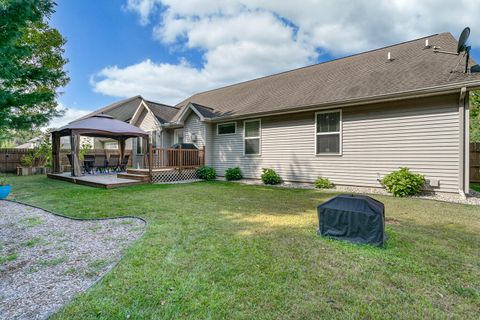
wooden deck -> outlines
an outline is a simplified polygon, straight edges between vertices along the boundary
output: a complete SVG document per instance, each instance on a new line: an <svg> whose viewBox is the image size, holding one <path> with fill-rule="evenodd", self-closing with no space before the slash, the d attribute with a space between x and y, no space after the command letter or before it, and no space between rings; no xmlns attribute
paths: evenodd
<svg viewBox="0 0 480 320"><path fill-rule="evenodd" d="M128 186L135 185L144 184L148 182L131 179L128 179L117 177L117 174L104 174L86 175L79 177L72 177L70 173L60 173L54 174L52 173L47 175L48 178L60 180L88 186L108 189Z"/></svg>

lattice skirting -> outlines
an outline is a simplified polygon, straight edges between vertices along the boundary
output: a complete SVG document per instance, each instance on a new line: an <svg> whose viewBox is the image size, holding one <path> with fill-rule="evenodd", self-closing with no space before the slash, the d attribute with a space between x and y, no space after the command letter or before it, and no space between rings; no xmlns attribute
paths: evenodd
<svg viewBox="0 0 480 320"><path fill-rule="evenodd" d="M193 180L198 179L196 172L196 169L186 169L182 170L170 170L155 172L152 173L152 182L155 183L169 183L188 180Z"/></svg>

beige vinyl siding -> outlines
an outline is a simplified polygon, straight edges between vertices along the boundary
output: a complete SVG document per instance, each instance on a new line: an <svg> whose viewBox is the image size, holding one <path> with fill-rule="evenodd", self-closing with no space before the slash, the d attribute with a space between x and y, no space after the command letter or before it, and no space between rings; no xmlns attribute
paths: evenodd
<svg viewBox="0 0 480 320"><path fill-rule="evenodd" d="M156 130L157 126L157 124L155 118L152 114L152 113L145 109L143 109L135 125L140 128L146 131L149 131Z"/></svg>
<svg viewBox="0 0 480 320"><path fill-rule="evenodd" d="M163 148L168 148L172 146L173 144L173 129L167 129L163 128L160 135L161 139L161 144Z"/></svg>
<svg viewBox="0 0 480 320"><path fill-rule="evenodd" d="M315 155L315 112L311 112L280 116L262 118L262 131L261 156L251 157L243 156L243 121L237 121L237 134L225 136L213 135L213 165L221 176L228 167L240 166L246 178L259 178L263 167L273 167L286 181L296 181L311 182L318 176L328 177L337 185L352 185L372 187L382 187L376 179L402 166L406 166L425 175L427 179L440 179L439 191L450 192L458 192L459 160L459 128L458 95L439 97L360 107L342 108L342 155Z"/></svg>
<svg viewBox="0 0 480 320"><path fill-rule="evenodd" d="M184 123L184 143L194 143L198 148L202 148L205 144L205 123L201 122L201 121L197 114L191 112L189 116L186 119ZM192 135L195 134L197 138L196 141L192 141Z"/></svg>

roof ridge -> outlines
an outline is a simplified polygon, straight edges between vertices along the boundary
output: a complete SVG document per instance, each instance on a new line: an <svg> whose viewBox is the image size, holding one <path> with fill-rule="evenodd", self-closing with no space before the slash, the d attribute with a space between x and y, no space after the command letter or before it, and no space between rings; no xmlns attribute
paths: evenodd
<svg viewBox="0 0 480 320"><path fill-rule="evenodd" d="M118 101L112 103L97 110L95 110L73 121L82 120L91 117L95 115L100 114L106 111L108 111L120 105L138 98L143 99L142 95L138 95Z"/></svg>
<svg viewBox="0 0 480 320"><path fill-rule="evenodd" d="M178 107L169 105L162 103L157 102L150 100L144 99L142 98L145 102L150 103L151 103L167 107L176 109L180 109Z"/></svg>
<svg viewBox="0 0 480 320"><path fill-rule="evenodd" d="M441 35L442 34L450 34L453 38L453 35L449 32L444 32L442 33L438 33L398 43L365 51L333 59L326 61L324 61L309 65L268 75L252 79L247 80L232 84L221 87L203 91L195 94L179 102L177 105L185 101L187 101L196 96L202 94L235 86L258 80L276 76L308 68L341 60L381 50L417 41L423 39Z"/></svg>

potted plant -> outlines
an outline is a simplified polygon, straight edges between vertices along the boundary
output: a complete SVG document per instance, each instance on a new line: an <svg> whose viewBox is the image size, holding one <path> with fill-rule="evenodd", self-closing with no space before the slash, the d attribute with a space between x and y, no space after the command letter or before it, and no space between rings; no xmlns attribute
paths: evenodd
<svg viewBox="0 0 480 320"><path fill-rule="evenodd" d="M11 188L6 178L4 177L0 177L0 199L6 199L10 192Z"/></svg>

